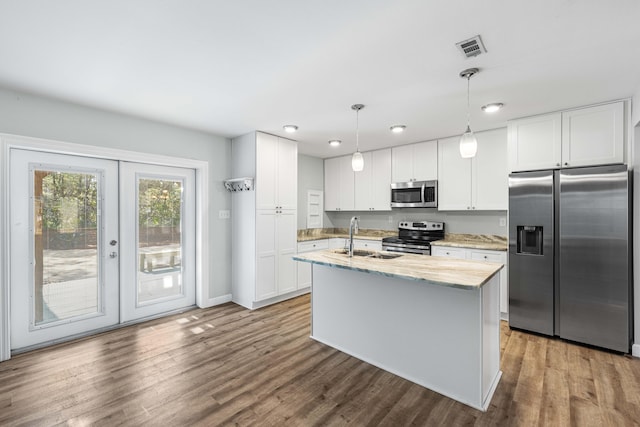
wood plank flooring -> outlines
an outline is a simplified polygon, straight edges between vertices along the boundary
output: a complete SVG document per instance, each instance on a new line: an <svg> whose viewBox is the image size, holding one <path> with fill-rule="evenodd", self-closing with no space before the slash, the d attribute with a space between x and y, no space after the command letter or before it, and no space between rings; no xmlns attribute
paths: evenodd
<svg viewBox="0 0 640 427"><path fill-rule="evenodd" d="M342 425L428 426L432 425L523 426L622 426L640 424L640 360L512 330L503 321L501 333L502 367L503 375L489 410L485 414L309 339L309 295L255 311L249 311L231 303L208 309L200 309L17 356L0 364L0 425L147 425L154 426L231 425L281 426Z"/></svg>

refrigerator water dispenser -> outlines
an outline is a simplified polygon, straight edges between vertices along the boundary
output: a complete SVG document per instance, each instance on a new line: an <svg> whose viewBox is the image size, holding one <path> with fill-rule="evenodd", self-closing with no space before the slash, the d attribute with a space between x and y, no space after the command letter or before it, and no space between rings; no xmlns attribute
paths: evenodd
<svg viewBox="0 0 640 427"><path fill-rule="evenodd" d="M517 254L534 255L543 255L543 226L517 226Z"/></svg>

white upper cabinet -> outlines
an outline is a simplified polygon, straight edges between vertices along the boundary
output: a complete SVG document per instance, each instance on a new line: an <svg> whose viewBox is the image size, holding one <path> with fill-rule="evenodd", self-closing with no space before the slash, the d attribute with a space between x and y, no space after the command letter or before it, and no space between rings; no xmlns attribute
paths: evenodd
<svg viewBox="0 0 640 427"><path fill-rule="evenodd" d="M459 136L440 140L438 148L439 158L438 197L438 210L508 210L508 199L507 144L507 129L497 129L490 131L475 133L478 144L478 151L476 156L470 159L461 157L459 150Z"/></svg>
<svg viewBox="0 0 640 427"><path fill-rule="evenodd" d="M364 167L362 171L354 173L355 178L354 209L357 211L387 211L391 210L390 203L391 165L391 149L384 149L375 151L362 153L364 160Z"/></svg>
<svg viewBox="0 0 640 427"><path fill-rule="evenodd" d="M508 127L509 137L509 147L510 167L511 171L538 170L559 167L561 162L562 117L560 113L555 113L516 120L509 123Z"/></svg>
<svg viewBox="0 0 640 427"><path fill-rule="evenodd" d="M461 157L459 149L459 136L438 140L438 147L439 170L438 179L438 210L470 210L472 206L471 197L471 159Z"/></svg>
<svg viewBox="0 0 640 427"><path fill-rule="evenodd" d="M509 122L509 166L511 171L521 171L620 163L624 163L625 132L624 123L624 101L615 103L520 119Z"/></svg>
<svg viewBox="0 0 640 427"><path fill-rule="evenodd" d="M562 167L568 167L585 166L603 164L624 163L624 106L622 101L616 103L569 111L562 113Z"/></svg>
<svg viewBox="0 0 640 427"><path fill-rule="evenodd" d="M264 133L256 133L256 209L297 209L297 142Z"/></svg>
<svg viewBox="0 0 640 427"><path fill-rule="evenodd" d="M324 190L325 197L324 206L325 211L354 211L354 173L351 166L351 156L344 156L324 160L324 181L325 185Z"/></svg>
<svg viewBox="0 0 640 427"><path fill-rule="evenodd" d="M438 141L423 142L395 147L392 148L392 182L406 182L413 181L434 180L438 179Z"/></svg>
<svg viewBox="0 0 640 427"><path fill-rule="evenodd" d="M479 149L472 161L472 206L478 210L508 210L508 173L507 150L507 129L503 128L490 131L476 133Z"/></svg>

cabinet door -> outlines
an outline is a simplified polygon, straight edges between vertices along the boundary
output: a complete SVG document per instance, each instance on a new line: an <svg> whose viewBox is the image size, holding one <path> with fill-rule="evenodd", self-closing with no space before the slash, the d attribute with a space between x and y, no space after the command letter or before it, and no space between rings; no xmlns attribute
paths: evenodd
<svg viewBox="0 0 640 427"><path fill-rule="evenodd" d="M297 142L282 138L278 138L277 189L277 201L276 205L283 209L297 209L297 179L298 175L297 166L298 157Z"/></svg>
<svg viewBox="0 0 640 427"><path fill-rule="evenodd" d="M255 182L256 200L256 209L275 209L277 200L278 154L278 137L268 134L256 133L256 178Z"/></svg>
<svg viewBox="0 0 640 427"><path fill-rule="evenodd" d="M324 159L324 211L335 211L339 210L340 194L340 170L341 162L340 158Z"/></svg>
<svg viewBox="0 0 640 427"><path fill-rule="evenodd" d="M375 173L374 170L374 166L372 163L372 152L362 152L364 162L364 166L362 171L354 173L354 209L357 211L366 211L371 210L373 203L373 198L372 191L373 187L372 182Z"/></svg>
<svg viewBox="0 0 640 427"><path fill-rule="evenodd" d="M491 131L477 133L478 147L477 155L472 160L472 205L477 210L508 210L508 177L507 154L507 130L504 128Z"/></svg>
<svg viewBox="0 0 640 427"><path fill-rule="evenodd" d="M339 210L345 210L350 211L354 210L355 205L354 192L354 186L355 174L353 171L351 164L351 156L344 156L339 158L340 160L340 172L338 185L339 203Z"/></svg>
<svg viewBox="0 0 640 427"><path fill-rule="evenodd" d="M367 250L378 251L382 250L382 243L380 240L358 239L354 239L354 249L362 249Z"/></svg>
<svg viewBox="0 0 640 427"><path fill-rule="evenodd" d="M276 214L276 223L277 255L278 261L276 273L277 277L277 290L278 294L290 292L297 289L296 262L291 258L296 254L297 248L296 210L284 210L280 213Z"/></svg>
<svg viewBox="0 0 640 427"><path fill-rule="evenodd" d="M408 182L414 178L413 167L413 144L411 144L392 148L392 182Z"/></svg>
<svg viewBox="0 0 640 427"><path fill-rule="evenodd" d="M391 211L390 187L391 181L391 149L384 149L371 152L372 176L370 181L371 185L371 206L372 210L381 211Z"/></svg>
<svg viewBox="0 0 640 427"><path fill-rule="evenodd" d="M471 189L471 159L461 158L459 150L459 137L453 137L438 141L438 155L439 159L438 174L438 210L472 210Z"/></svg>
<svg viewBox="0 0 640 427"><path fill-rule="evenodd" d="M438 141L430 141L413 144L413 154L412 158L413 162L414 178L419 181L424 180L434 180L438 179Z"/></svg>
<svg viewBox="0 0 640 427"><path fill-rule="evenodd" d="M276 277L276 245L277 241L276 232L276 217L275 210L259 210L256 214L256 277L255 300L258 301L276 296L278 292Z"/></svg>
<svg viewBox="0 0 640 427"><path fill-rule="evenodd" d="M623 102L592 107L562 113L562 167L571 167L618 163L624 163L624 109Z"/></svg>
<svg viewBox="0 0 640 427"><path fill-rule="evenodd" d="M515 120L508 124L509 163L511 171L523 171L547 169L561 167L561 143L562 133L561 129L562 117L560 113L556 113Z"/></svg>
<svg viewBox="0 0 640 427"><path fill-rule="evenodd" d="M311 263L303 262L296 262L297 266L297 288L300 289L311 287L312 275ZM323 240L300 242L297 246L297 250L299 254L309 252L326 249L329 247L329 239L321 239Z"/></svg>
<svg viewBox="0 0 640 427"><path fill-rule="evenodd" d="M507 268L507 257L506 252L498 251L487 251L469 250L470 259L480 261L500 263L505 264L499 274L500 286L500 311L503 313L508 313L508 291Z"/></svg>
<svg viewBox="0 0 640 427"><path fill-rule="evenodd" d="M431 252L432 256L446 257L450 258L461 259L466 259L466 250L463 248L458 248L442 246L431 246Z"/></svg>

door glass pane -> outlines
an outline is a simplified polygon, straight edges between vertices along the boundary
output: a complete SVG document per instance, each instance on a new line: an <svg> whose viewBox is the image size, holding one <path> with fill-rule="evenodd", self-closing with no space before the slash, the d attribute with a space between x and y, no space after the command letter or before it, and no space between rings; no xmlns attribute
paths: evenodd
<svg viewBox="0 0 640 427"><path fill-rule="evenodd" d="M137 298L139 305L176 296L182 296L182 244L181 235L182 195L184 184L182 180L146 178L138 178L138 265Z"/></svg>
<svg viewBox="0 0 640 427"><path fill-rule="evenodd" d="M74 317L99 312L98 249L99 245L98 220L98 175L93 173L65 172L33 169L33 192L34 286L33 309L35 325L40 325Z"/></svg>

